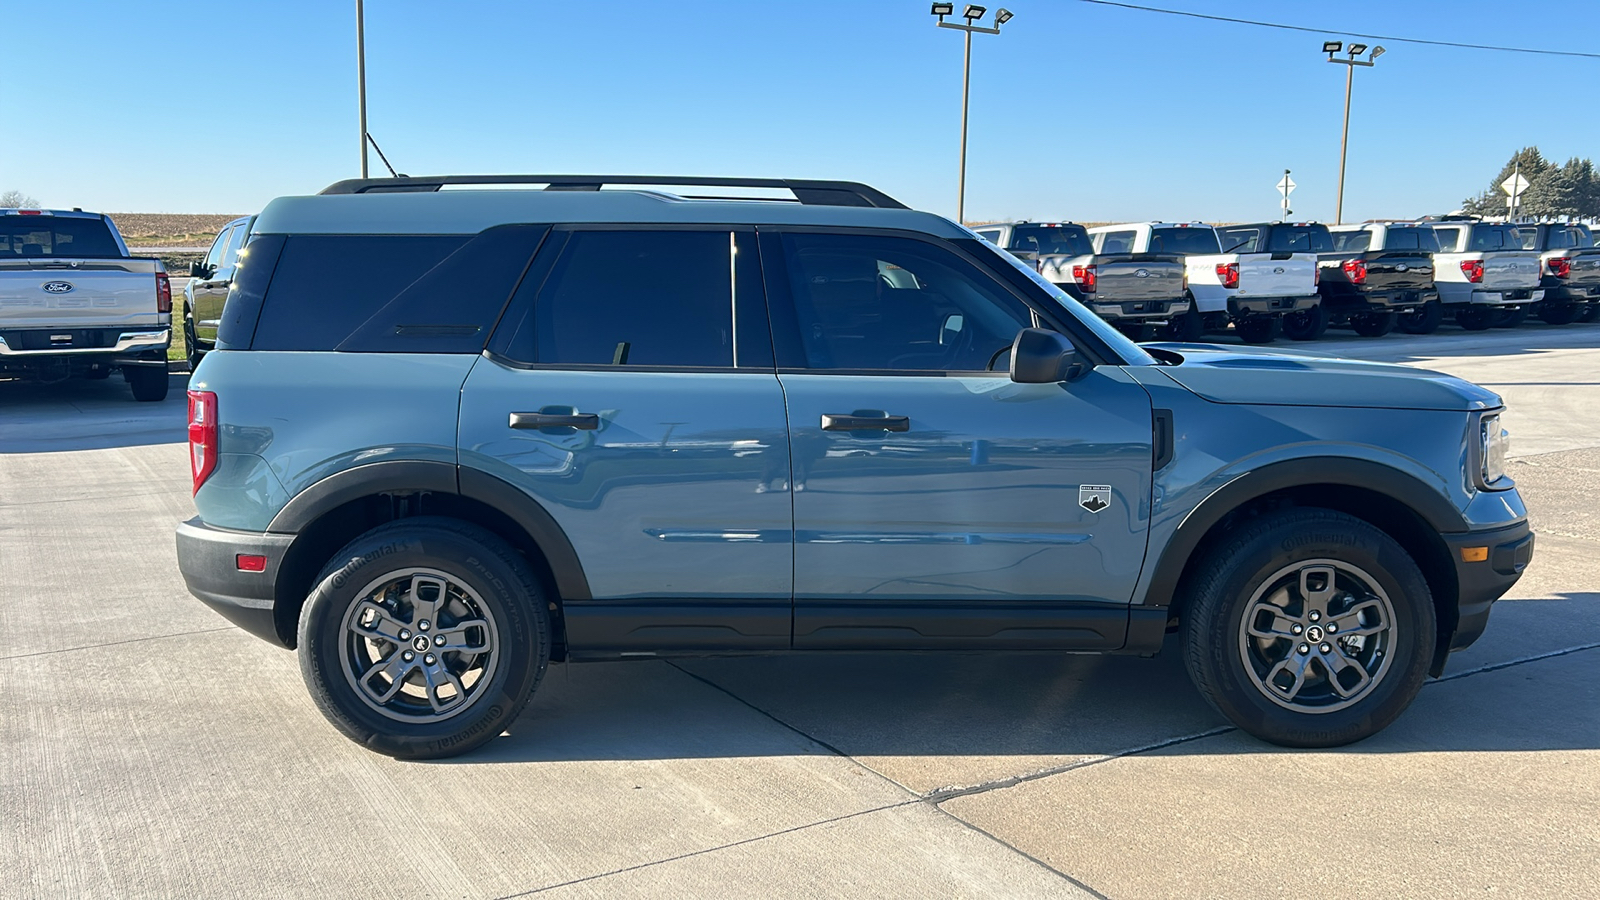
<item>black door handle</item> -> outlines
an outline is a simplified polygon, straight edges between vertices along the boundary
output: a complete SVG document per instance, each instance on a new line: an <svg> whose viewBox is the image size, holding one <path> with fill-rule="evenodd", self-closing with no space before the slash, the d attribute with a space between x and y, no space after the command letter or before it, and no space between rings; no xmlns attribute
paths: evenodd
<svg viewBox="0 0 1600 900"><path fill-rule="evenodd" d="M821 419L821 430L829 431L878 430L896 432L909 432L909 418L905 416L873 416L834 414L822 414Z"/></svg>
<svg viewBox="0 0 1600 900"><path fill-rule="evenodd" d="M512 412L509 416L509 424L511 428L522 429L537 429L566 427L582 430L597 430L599 423L598 414L575 414L525 413Z"/></svg>

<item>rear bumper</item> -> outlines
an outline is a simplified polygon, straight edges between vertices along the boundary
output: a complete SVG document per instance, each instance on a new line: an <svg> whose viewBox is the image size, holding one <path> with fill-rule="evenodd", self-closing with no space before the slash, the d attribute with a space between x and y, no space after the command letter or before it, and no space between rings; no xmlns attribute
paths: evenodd
<svg viewBox="0 0 1600 900"><path fill-rule="evenodd" d="M1229 298L1228 303L1228 312L1233 316L1266 314L1270 315L1309 310L1314 308L1322 301L1319 295L1289 297Z"/></svg>
<svg viewBox="0 0 1600 900"><path fill-rule="evenodd" d="M1484 631L1493 604L1517 582L1531 559L1534 546L1534 536L1528 522L1524 521L1494 530L1443 535L1456 570L1458 585L1458 623L1443 648L1452 651L1465 649L1478 639ZM1481 561L1464 562L1463 550L1487 547L1487 558Z"/></svg>
<svg viewBox="0 0 1600 900"><path fill-rule="evenodd" d="M70 327L51 329L7 330L0 334L0 358L19 360L35 357L49 357L91 355L118 357L139 355L151 351L165 352L171 344L171 328L164 326L159 327L74 329Z"/></svg>
<svg viewBox="0 0 1600 900"><path fill-rule="evenodd" d="M209 526L197 517L178 525L176 533L177 556L180 570L190 593L239 627L278 646L287 646L277 632L274 616L275 588L278 569L295 536L223 530ZM266 556L266 570L259 572L239 571L237 559L241 555Z"/></svg>
<svg viewBox="0 0 1600 900"><path fill-rule="evenodd" d="M1543 299L1547 301L1556 301L1579 302L1585 301L1600 302L1600 285L1586 286L1562 286L1545 289Z"/></svg>
<svg viewBox="0 0 1600 900"><path fill-rule="evenodd" d="M1160 320L1164 321L1170 317L1187 313L1191 305L1188 300L1156 300L1154 301L1122 302L1108 302L1090 301L1088 305L1100 317L1107 320L1133 320L1137 321Z"/></svg>
<svg viewBox="0 0 1600 900"><path fill-rule="evenodd" d="M1495 291L1472 290L1463 302L1475 305L1510 306L1518 306L1538 301L1543 298L1545 292L1541 289L1521 289L1517 290Z"/></svg>

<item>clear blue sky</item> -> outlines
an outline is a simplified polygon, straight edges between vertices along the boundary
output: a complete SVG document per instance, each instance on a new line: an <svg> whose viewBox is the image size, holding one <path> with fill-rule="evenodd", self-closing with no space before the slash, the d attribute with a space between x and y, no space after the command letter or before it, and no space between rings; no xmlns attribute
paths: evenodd
<svg viewBox="0 0 1600 900"><path fill-rule="evenodd" d="M684 1L367 0L369 128L401 171L770 175L864 180L919 208L954 214L962 47L959 33L934 28L927 0ZM1322 37L1093 6L1071 0L1007 0L1016 17L1000 36L975 39L967 218L1183 219L1244 220L1277 216L1275 181L1292 168L1296 217L1332 219L1345 70L1319 56ZM353 0L90 2L6 3L0 26L9 63L0 102L0 190L18 188L53 206L139 212L249 212L280 194L309 193L357 171ZM1357 71L1345 217L1403 216L1445 210L1481 188L1516 147L1535 143L1551 158L1600 155L1600 61L1390 44L1377 68ZM1270 0L1149 0L1151 5L1312 26L1448 40L1599 51L1600 3L1584 0L1519 6L1476 0L1341 0L1337 3L1287 3Z"/></svg>

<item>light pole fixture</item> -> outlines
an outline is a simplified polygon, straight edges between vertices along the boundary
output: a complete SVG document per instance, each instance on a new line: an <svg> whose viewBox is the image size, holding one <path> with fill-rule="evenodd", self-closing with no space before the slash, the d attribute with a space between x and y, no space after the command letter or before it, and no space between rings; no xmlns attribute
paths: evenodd
<svg viewBox="0 0 1600 900"><path fill-rule="evenodd" d="M961 14L966 23L947 22L945 17L954 16L954 3L934 2L930 13L938 18L937 27L959 30L965 32L965 46L960 153L960 166L958 180L958 194L957 223L964 221L964 188L966 164L967 130L970 87L970 71L972 35L976 33L999 35L1002 25L1014 18L1014 14L1003 7L995 12L992 28L978 24L988 12L986 8L976 4L967 4Z"/></svg>
<svg viewBox="0 0 1600 900"><path fill-rule="evenodd" d="M1336 224L1342 224L1342 199L1345 177L1349 119L1354 67L1373 67L1375 60L1387 51L1381 46L1374 47L1366 60L1356 58L1369 50L1368 46L1362 43L1352 43L1345 49L1340 41L1325 41L1322 46L1322 52L1327 53L1327 62L1347 65L1347 79L1341 147L1341 154L1336 205ZM1347 55L1343 58L1336 56L1343 49Z"/></svg>

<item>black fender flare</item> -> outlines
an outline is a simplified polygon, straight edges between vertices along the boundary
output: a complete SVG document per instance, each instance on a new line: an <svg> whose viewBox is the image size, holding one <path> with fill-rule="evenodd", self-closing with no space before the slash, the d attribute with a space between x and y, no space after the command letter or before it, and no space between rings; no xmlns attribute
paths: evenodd
<svg viewBox="0 0 1600 900"><path fill-rule="evenodd" d="M578 556L564 530L537 500L508 482L484 472L441 461L407 460L386 460L355 466L325 477L299 492L276 514L266 530L273 534L298 534L327 513L359 498L384 494L400 495L430 493L457 495L490 506L523 529L544 555L551 569L559 596L564 600L587 600L593 598Z"/></svg>
<svg viewBox="0 0 1600 900"><path fill-rule="evenodd" d="M1333 485L1359 488L1383 494L1408 507L1439 534L1470 531L1468 520L1442 494L1412 475L1382 463L1346 457L1309 457L1273 463L1247 472L1212 493L1185 517L1161 553L1143 598L1145 607L1167 607L1172 604L1179 580L1193 552L1214 525L1230 512L1253 500L1284 489L1314 485Z"/></svg>

